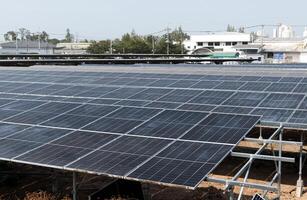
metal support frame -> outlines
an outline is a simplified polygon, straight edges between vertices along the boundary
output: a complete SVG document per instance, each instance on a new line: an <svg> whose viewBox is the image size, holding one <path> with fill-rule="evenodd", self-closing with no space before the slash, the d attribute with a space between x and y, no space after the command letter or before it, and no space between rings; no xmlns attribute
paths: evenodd
<svg viewBox="0 0 307 200"><path fill-rule="evenodd" d="M232 152L231 155L234 156L246 158L250 158L249 159L238 172L234 175L232 179L222 179L211 177L209 177L205 180L220 183L225 184L225 189L228 193L229 199L233 199L233 195L231 195L234 186L239 186L241 187L238 199L241 199L243 193L244 187L253 188L263 190L263 196L264 198L268 191L276 192L278 194L278 198L280 198L281 190L280 191L281 185L281 166L282 162L291 162L291 163L295 162L295 158L282 157L282 145L287 143L286 141L282 141L283 128L283 124L280 124L276 131L267 139L262 139L262 128L260 125L260 135L259 139L246 139L248 140L262 144L262 146L257 150L255 154L251 154L236 152ZM271 160L276 162L276 172L272 180L267 184L260 184L247 182L250 171L251 165L255 159ZM279 148L279 156L260 155L266 148L270 144L278 144ZM246 173L243 181L236 180L245 172ZM280 140L274 140L273 138L277 137L278 135ZM290 142L287 144L302 144L300 143L296 143ZM277 187L272 185L277 181Z"/></svg>
<svg viewBox="0 0 307 200"><path fill-rule="evenodd" d="M302 145L300 146L299 161L299 175L296 186L296 197L301 197L303 192L304 182L302 178L303 162L303 147L304 137L303 133L301 133L301 137L300 138Z"/></svg>
<svg viewBox="0 0 307 200"><path fill-rule="evenodd" d="M249 158L265 160L278 161L286 162L295 163L295 158L283 157L278 157L266 155L257 155L245 153L236 152L232 152L231 155L231 156L245 158Z"/></svg>
<svg viewBox="0 0 307 200"><path fill-rule="evenodd" d="M73 172L73 191L72 189L73 200L77 200L77 176L76 172Z"/></svg>

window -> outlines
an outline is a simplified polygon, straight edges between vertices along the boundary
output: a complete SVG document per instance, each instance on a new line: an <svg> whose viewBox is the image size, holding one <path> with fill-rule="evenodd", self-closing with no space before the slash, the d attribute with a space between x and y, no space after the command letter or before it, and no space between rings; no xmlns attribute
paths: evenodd
<svg viewBox="0 0 307 200"><path fill-rule="evenodd" d="M274 56L275 55L271 52L268 52L267 54L267 58L273 58Z"/></svg>
<svg viewBox="0 0 307 200"><path fill-rule="evenodd" d="M214 46L213 43L214 42L210 42L209 41L208 46Z"/></svg>
<svg viewBox="0 0 307 200"><path fill-rule="evenodd" d="M226 46L231 46L232 43L230 42L226 42Z"/></svg>
<svg viewBox="0 0 307 200"><path fill-rule="evenodd" d="M220 46L220 42L216 42L215 41L214 46Z"/></svg>
<svg viewBox="0 0 307 200"><path fill-rule="evenodd" d="M237 42L232 42L233 47L234 46L238 44Z"/></svg>
<svg viewBox="0 0 307 200"><path fill-rule="evenodd" d="M248 42L242 42L243 45L248 45Z"/></svg>
<svg viewBox="0 0 307 200"><path fill-rule="evenodd" d="M197 42L197 46L203 46L203 42Z"/></svg>

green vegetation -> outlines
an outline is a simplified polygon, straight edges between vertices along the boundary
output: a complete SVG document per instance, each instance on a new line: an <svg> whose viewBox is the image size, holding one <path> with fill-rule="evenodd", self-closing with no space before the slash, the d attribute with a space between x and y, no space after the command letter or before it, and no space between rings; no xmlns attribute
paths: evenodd
<svg viewBox="0 0 307 200"><path fill-rule="evenodd" d="M19 40L37 41L39 40L44 42L48 42L54 44L56 44L62 42L73 42L74 40L74 35L70 33L70 29L67 29L66 32L65 39L59 40L61 39L54 38L50 38L50 35L45 31L34 33L29 30L25 28L19 28L18 31L8 31L8 32L4 34L4 40L9 42Z"/></svg>
<svg viewBox="0 0 307 200"><path fill-rule="evenodd" d="M99 54L110 53L118 54L133 53L137 54L139 53L148 54L152 53L161 54L165 54L169 52L171 54L176 54L185 53L182 43L184 40L190 38L187 34L183 32L180 27L171 32L163 34L162 36L147 35L145 36L139 35L134 32L124 34L120 39L116 39L112 41L110 40L104 40L97 42L93 42L88 49L88 53L95 53Z"/></svg>

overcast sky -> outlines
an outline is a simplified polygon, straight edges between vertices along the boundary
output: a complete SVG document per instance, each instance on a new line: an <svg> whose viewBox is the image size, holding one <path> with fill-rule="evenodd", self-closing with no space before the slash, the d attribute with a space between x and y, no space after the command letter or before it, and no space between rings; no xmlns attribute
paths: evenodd
<svg viewBox="0 0 307 200"><path fill-rule="evenodd" d="M260 24L275 24L279 23L294 24L307 24L307 0L293 0L289 1L281 0L28 0L6 1L3 0L0 4L2 8L0 14L0 33L2 34L10 30L15 30L22 27L35 31L45 30L54 37L57 36L51 34L64 34L66 28L70 28L73 33L78 33L80 39L86 37L92 39L102 39L118 37L124 33L129 32L133 29L138 33L143 34L147 34L161 30L168 26L171 27L181 26L186 30L218 30L225 29L228 23L238 26L246 26Z"/></svg>

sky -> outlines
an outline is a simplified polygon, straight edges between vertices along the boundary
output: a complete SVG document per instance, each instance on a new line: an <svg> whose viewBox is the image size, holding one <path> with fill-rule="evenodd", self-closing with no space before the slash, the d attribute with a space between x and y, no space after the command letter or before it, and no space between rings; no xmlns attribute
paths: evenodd
<svg viewBox="0 0 307 200"><path fill-rule="evenodd" d="M0 34L3 34L10 30L16 30L21 27L29 29L33 32L45 30L53 37L62 37L68 27L80 39L104 39L120 37L124 33L134 30L140 34L150 34L164 29L168 27L174 28L180 26L185 30L189 31L210 30L224 30L228 24L239 26L249 26L261 24L276 24L280 23L291 24L307 24L307 0L293 0L289 1L281 0L195 0L27 0L7 1L1 0L0 25Z"/></svg>

